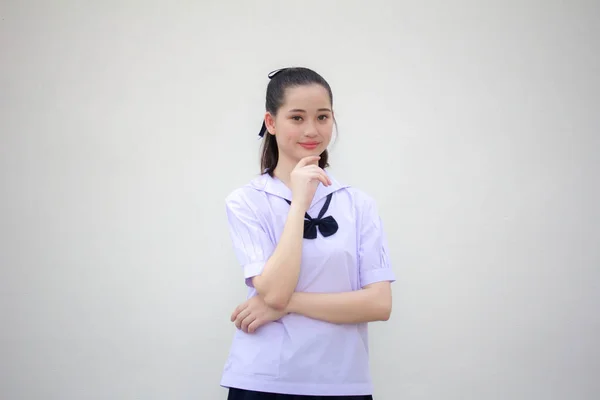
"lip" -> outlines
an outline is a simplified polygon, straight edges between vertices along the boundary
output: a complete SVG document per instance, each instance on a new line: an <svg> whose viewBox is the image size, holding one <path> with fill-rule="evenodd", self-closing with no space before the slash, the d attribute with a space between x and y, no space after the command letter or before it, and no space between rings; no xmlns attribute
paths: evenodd
<svg viewBox="0 0 600 400"><path fill-rule="evenodd" d="M301 146L307 149L314 149L319 146L320 143L318 142L302 142L304 143L299 143Z"/></svg>

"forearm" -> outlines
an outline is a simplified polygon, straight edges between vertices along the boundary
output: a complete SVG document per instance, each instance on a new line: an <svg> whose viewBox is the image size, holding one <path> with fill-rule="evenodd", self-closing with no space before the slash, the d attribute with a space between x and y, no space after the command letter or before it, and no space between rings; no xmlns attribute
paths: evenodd
<svg viewBox="0 0 600 400"><path fill-rule="evenodd" d="M347 324L389 320L391 312L391 290L388 282L382 282L357 291L338 293L316 293L296 292L292 295L286 310L290 313L296 313L311 318L336 324Z"/></svg>
<svg viewBox="0 0 600 400"><path fill-rule="evenodd" d="M304 211L292 204L290 208L284 228L276 249L266 263L261 274L253 278L253 284L266 303L272 307L279 309L285 309L297 285L300 269L303 239L304 223Z"/></svg>

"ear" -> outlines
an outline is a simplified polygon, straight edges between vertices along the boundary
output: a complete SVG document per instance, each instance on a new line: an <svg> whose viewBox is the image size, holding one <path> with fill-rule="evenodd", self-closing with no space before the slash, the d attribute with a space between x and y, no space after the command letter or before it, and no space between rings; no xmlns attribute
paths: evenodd
<svg viewBox="0 0 600 400"><path fill-rule="evenodd" d="M275 135L275 119L273 115L269 112L266 112L264 118L266 127L269 134L274 135Z"/></svg>

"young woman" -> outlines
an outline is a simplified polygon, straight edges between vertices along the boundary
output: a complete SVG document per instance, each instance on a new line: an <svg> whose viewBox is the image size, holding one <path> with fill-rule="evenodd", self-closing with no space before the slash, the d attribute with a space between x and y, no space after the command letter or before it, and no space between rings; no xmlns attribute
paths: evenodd
<svg viewBox="0 0 600 400"><path fill-rule="evenodd" d="M329 146L334 125L333 98L330 86L319 74L307 68L287 68L270 73L266 96L266 111L260 135L263 139L261 167L262 174L246 185L232 192L226 199L227 217L236 255L242 267L249 299L237 307L230 318L238 327L220 384L229 389L229 400L290 399L372 399L372 387L369 369L367 322L388 320L392 303L390 283L395 279L389 261L387 243L375 202L363 192L335 180L327 171Z"/></svg>

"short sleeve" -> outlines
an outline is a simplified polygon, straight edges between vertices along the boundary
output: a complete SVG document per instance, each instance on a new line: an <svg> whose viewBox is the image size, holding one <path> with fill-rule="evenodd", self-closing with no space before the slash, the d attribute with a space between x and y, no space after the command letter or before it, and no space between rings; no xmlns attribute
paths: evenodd
<svg viewBox="0 0 600 400"><path fill-rule="evenodd" d="M388 244L382 221L378 212L376 204L373 199L367 199L363 206L360 228L359 243L359 266L360 286L363 287L373 283L385 281L394 282L395 278L390 262Z"/></svg>
<svg viewBox="0 0 600 400"><path fill-rule="evenodd" d="M252 287L252 278L261 274L266 262L275 249L275 245L269 236L268 232L261 223L255 212L257 208L248 203L243 197L239 196L229 197L226 201L226 210L229 229L235 254L238 261L242 265L245 281L247 286Z"/></svg>

